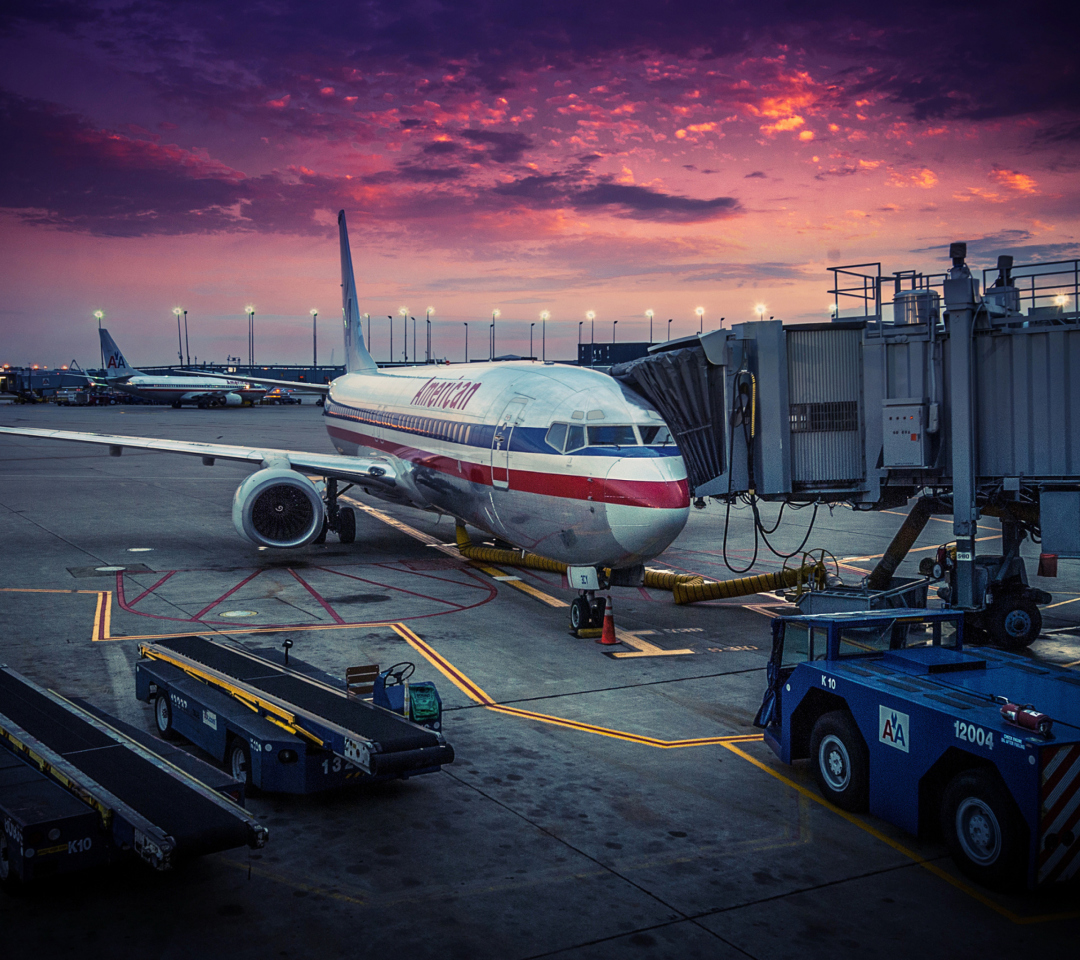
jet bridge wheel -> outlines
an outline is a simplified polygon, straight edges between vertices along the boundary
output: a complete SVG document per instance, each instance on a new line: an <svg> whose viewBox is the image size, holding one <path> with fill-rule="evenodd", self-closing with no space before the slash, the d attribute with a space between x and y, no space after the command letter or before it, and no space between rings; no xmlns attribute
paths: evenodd
<svg viewBox="0 0 1080 960"><path fill-rule="evenodd" d="M173 739L176 735L173 726L171 712L171 705L167 693L159 693L156 697L154 703L154 714L155 724L159 734L165 740Z"/></svg>
<svg viewBox="0 0 1080 960"><path fill-rule="evenodd" d="M1027 857L1026 828L1011 796L994 769L982 768L963 771L950 782L944 792L941 813L942 832L954 860L962 871L977 882L995 889L1006 890L1023 884Z"/></svg>
<svg viewBox="0 0 1080 960"><path fill-rule="evenodd" d="M354 509L350 507L341 507L338 511L337 529L336 531L340 542L345 544L354 543L356 536L356 515Z"/></svg>
<svg viewBox="0 0 1080 960"><path fill-rule="evenodd" d="M810 741L810 757L815 778L824 797L843 809L853 812L865 811L868 807L869 773L869 754L864 740L850 713L846 709L823 714L814 725Z"/></svg>

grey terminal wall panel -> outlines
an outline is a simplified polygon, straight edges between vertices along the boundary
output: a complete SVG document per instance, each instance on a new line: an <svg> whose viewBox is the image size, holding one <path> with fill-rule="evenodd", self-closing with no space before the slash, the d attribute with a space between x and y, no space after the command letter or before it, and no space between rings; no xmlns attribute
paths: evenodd
<svg viewBox="0 0 1080 960"><path fill-rule="evenodd" d="M795 490L819 490L849 487L864 477L863 448L862 331L858 329L806 329L788 327L786 331L789 400L791 424L791 479Z"/></svg>
<svg viewBox="0 0 1080 960"><path fill-rule="evenodd" d="M1015 328L998 334L977 336L974 343L976 380L977 470L980 477L1021 477L1027 480L1075 478L1080 475L1080 329L1060 327L1047 329Z"/></svg>
<svg viewBox="0 0 1080 960"><path fill-rule="evenodd" d="M1080 558L1080 491L1043 491L1040 498L1040 516L1042 540L1041 551L1066 558Z"/></svg>

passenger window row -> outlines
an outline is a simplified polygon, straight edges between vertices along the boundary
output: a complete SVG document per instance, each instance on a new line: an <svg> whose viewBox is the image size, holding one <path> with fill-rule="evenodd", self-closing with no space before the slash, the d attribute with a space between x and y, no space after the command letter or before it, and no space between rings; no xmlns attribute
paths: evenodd
<svg viewBox="0 0 1080 960"><path fill-rule="evenodd" d="M430 438L465 444L469 443L473 425L410 414L406 414L360 408L350 408L337 403L327 403L329 414L367 425L388 427Z"/></svg>
<svg viewBox="0 0 1080 960"><path fill-rule="evenodd" d="M673 442L670 432L665 425L602 424L585 426L580 424L554 423L549 429L545 438L548 445L560 452L570 453L587 447L606 446L610 447L663 446Z"/></svg>

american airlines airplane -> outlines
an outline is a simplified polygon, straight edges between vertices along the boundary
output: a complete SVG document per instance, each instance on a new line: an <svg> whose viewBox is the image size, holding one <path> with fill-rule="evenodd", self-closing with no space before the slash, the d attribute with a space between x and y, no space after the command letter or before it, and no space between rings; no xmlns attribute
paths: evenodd
<svg viewBox="0 0 1080 960"><path fill-rule="evenodd" d="M339 214L346 372L329 385L301 384L326 393L323 416L335 454L0 426L1 433L107 445L114 456L127 447L197 455L209 466L219 459L251 463L259 468L239 485L232 503L235 530L253 543L277 548L299 547L324 539L329 529L344 543L355 540L356 520L353 508L338 505L340 480L383 499L449 515L523 549L581 568L633 569L661 553L682 531L690 509L686 467L664 421L652 406L608 376L591 369L531 361L468 364L455 368L424 365L381 372L364 345L344 211ZM578 619L593 617L592 589L583 589L577 605ZM297 385L286 382L260 380L261 384ZM310 476L325 478L319 486Z"/></svg>
<svg viewBox="0 0 1080 960"><path fill-rule="evenodd" d="M201 407L239 406L260 400L268 389L235 379L225 380L197 375L187 376L151 376L131 367L106 329L101 328L99 332L105 365L105 382L112 388L147 399L170 403L176 409L185 404L195 404Z"/></svg>

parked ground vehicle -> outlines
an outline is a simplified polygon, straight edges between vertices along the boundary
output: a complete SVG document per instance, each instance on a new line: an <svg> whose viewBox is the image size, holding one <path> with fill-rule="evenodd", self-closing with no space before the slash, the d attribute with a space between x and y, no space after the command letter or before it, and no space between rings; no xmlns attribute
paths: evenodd
<svg viewBox="0 0 1080 960"><path fill-rule="evenodd" d="M991 648L963 649L963 612L895 609L776 618L773 622L773 648L768 670L768 687L755 723L765 730L765 740L785 763L808 757L822 795L845 810L871 812L916 835L940 831L959 867L976 881L998 888L1066 880L1080 872L1080 673Z"/></svg>

